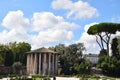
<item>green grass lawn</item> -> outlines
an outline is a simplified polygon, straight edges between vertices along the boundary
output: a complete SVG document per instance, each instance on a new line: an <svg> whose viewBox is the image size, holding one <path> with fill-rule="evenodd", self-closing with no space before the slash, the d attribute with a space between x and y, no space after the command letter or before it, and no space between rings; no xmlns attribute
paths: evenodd
<svg viewBox="0 0 120 80"><path fill-rule="evenodd" d="M42 78L37 78L34 80L42 80Z"/></svg>
<svg viewBox="0 0 120 80"><path fill-rule="evenodd" d="M80 75L76 77L80 78L82 80L99 80L100 78L113 80L120 80L120 78L117 78L105 76L102 76L98 77L100 76L90 75Z"/></svg>

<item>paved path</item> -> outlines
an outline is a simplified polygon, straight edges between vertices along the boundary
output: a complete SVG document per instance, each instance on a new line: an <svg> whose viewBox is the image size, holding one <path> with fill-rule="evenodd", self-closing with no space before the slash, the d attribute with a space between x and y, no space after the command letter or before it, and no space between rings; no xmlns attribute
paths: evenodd
<svg viewBox="0 0 120 80"><path fill-rule="evenodd" d="M0 79L1 80L10 80L10 78L2 78L4 79Z"/></svg>
<svg viewBox="0 0 120 80"><path fill-rule="evenodd" d="M56 80L79 80L79 78L71 77L56 77ZM53 78L50 79L53 80Z"/></svg>
<svg viewBox="0 0 120 80"><path fill-rule="evenodd" d="M91 68L91 73L96 76L100 76L99 77L103 75L100 69L98 69L94 67Z"/></svg>
<svg viewBox="0 0 120 80"><path fill-rule="evenodd" d="M79 80L79 78L71 77L56 77L56 80ZM4 79L0 79L1 80L10 80L10 78L2 78ZM53 80L53 78L50 79Z"/></svg>

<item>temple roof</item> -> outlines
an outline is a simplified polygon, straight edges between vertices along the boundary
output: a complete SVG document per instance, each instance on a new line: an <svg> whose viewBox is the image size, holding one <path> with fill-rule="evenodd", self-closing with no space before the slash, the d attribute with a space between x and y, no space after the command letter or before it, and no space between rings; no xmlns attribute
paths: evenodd
<svg viewBox="0 0 120 80"><path fill-rule="evenodd" d="M42 47L42 48L37 49L29 51L30 52L25 52L28 53L58 53L47 48Z"/></svg>

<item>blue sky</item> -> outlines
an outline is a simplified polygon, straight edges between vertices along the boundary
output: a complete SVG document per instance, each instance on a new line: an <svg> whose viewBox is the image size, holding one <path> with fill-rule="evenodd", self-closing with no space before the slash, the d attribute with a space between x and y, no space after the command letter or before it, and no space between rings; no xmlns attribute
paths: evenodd
<svg viewBox="0 0 120 80"><path fill-rule="evenodd" d="M38 48L43 46L47 47L52 46L54 46L60 43L63 43L67 45L73 43L81 42L84 43L86 48L87 48L87 52L85 53L96 53L100 50L95 41L95 40L94 36L89 36L86 32L89 27L94 24L101 22L114 22L119 23L120 21L120 10L119 8L120 0L33 0L0 0L0 43L7 43L17 41L17 42L24 41L29 43L32 45L32 49Z"/></svg>

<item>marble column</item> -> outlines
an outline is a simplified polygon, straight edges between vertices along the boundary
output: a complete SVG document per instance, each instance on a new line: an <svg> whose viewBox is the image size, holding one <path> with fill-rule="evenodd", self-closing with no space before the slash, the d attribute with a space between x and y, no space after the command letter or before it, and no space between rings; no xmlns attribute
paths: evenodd
<svg viewBox="0 0 120 80"><path fill-rule="evenodd" d="M27 54L27 74L29 74L29 54Z"/></svg>
<svg viewBox="0 0 120 80"><path fill-rule="evenodd" d="M31 54L31 74L35 73L34 72L34 56L35 55Z"/></svg>
<svg viewBox="0 0 120 80"><path fill-rule="evenodd" d="M41 58L41 53L39 53L39 73L41 76L41 61L42 63Z"/></svg>
<svg viewBox="0 0 120 80"><path fill-rule="evenodd" d="M44 55L43 53L41 59L42 57L42 76L44 73Z"/></svg>
<svg viewBox="0 0 120 80"><path fill-rule="evenodd" d="M43 75L46 75L46 67L47 69L46 60L46 52L44 55L44 60L43 64L44 62L43 67L44 65L43 70Z"/></svg>
<svg viewBox="0 0 120 80"><path fill-rule="evenodd" d="M55 64L54 58L54 54L51 55L53 55L52 60L52 68L53 66L52 71L53 76L54 74L54 69L55 67L54 62Z"/></svg>
<svg viewBox="0 0 120 80"><path fill-rule="evenodd" d="M55 58L55 73L57 76L58 72L58 56L59 55L55 54L56 55Z"/></svg>
<svg viewBox="0 0 120 80"><path fill-rule="evenodd" d="M30 54L28 54L28 65L27 63L28 67L28 74L30 74Z"/></svg>
<svg viewBox="0 0 120 80"><path fill-rule="evenodd" d="M32 57L33 59L33 55L31 53L30 56L30 74L32 74L33 70L33 66L32 65L33 61Z"/></svg>
<svg viewBox="0 0 120 80"><path fill-rule="evenodd" d="M38 73L37 72L37 54L35 52L34 59L34 74Z"/></svg>
<svg viewBox="0 0 120 80"><path fill-rule="evenodd" d="M48 73L51 74L51 54L49 54L49 62Z"/></svg>

